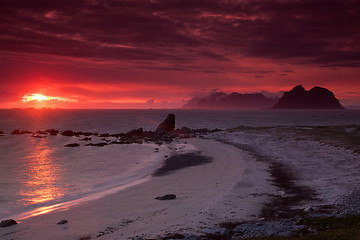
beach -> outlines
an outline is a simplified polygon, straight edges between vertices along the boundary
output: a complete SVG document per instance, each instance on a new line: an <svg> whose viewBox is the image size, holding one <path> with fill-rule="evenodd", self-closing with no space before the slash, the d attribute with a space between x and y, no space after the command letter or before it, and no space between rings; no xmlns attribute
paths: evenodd
<svg viewBox="0 0 360 240"><path fill-rule="evenodd" d="M160 239L164 236L175 233L184 236L201 236L211 233L221 234L234 228L227 229L223 226L240 226L244 223L254 224L259 222L263 225L273 224L272 230L254 232L254 225L233 236L240 236L250 229L252 236L271 234L289 234L292 230L297 229L295 219L300 216L341 216L360 213L359 201L360 197L358 185L360 178L357 145L343 140L350 139L356 143L358 128L354 127L259 127L257 128L238 128L206 134L195 138L176 140L177 144L191 146L194 152L176 153L165 161L163 167L156 170L150 178L126 188L98 199L84 202L48 213L20 220L18 225L0 229L0 239L72 239L76 240L95 239L111 240L116 239ZM175 194L177 199L163 200L154 199L169 194ZM321 139L321 133L335 132L339 132ZM279 230L285 220L292 222ZM66 220L66 224L56 224L62 220Z"/></svg>
<svg viewBox="0 0 360 240"><path fill-rule="evenodd" d="M88 238L111 239L126 239L137 236L154 237L170 232L199 233L202 228L212 227L222 221L237 221L256 220L263 204L268 199L267 194L275 193L268 180L269 175L266 171L267 166L263 163L253 161L252 157L233 146L223 144L215 141L200 139L189 139L190 143L195 145L202 155L211 157L211 162L178 170L164 176L152 177L149 181L93 201L89 201L62 211L57 211L25 219L15 226L0 229L1 239L84 239ZM160 201L153 198L166 194L176 194L177 199L169 201ZM55 224L66 219L68 223L61 225Z"/></svg>

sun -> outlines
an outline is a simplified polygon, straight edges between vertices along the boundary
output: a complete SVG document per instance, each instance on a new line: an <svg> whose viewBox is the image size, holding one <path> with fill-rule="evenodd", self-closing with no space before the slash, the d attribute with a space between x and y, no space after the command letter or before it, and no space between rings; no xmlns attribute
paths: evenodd
<svg viewBox="0 0 360 240"><path fill-rule="evenodd" d="M24 102L37 101L41 102L39 101L48 101L54 99L53 97L45 96L41 94L39 94L35 93L37 94L32 94L24 95L22 101Z"/></svg>

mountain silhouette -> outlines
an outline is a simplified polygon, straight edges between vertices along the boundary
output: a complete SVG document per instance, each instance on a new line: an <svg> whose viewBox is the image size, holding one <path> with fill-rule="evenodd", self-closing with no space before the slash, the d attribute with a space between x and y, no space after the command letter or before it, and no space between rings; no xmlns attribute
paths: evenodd
<svg viewBox="0 0 360 240"><path fill-rule="evenodd" d="M271 108L276 109L344 109L344 107L340 104L339 100L335 97L334 93L329 90L328 89L316 86L308 91L300 84L289 91L284 93L277 103Z"/></svg>
<svg viewBox="0 0 360 240"><path fill-rule="evenodd" d="M186 104L181 108L192 109L256 109L269 108L275 104L278 99L268 98L264 96L264 95L260 93L248 94L242 94L235 92L228 95L222 92L216 92L205 97L201 98L196 97L192 99Z"/></svg>

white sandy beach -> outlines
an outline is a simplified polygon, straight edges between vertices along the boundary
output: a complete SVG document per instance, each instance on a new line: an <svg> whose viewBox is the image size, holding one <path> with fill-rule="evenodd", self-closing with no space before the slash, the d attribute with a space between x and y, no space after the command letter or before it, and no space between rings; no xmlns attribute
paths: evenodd
<svg viewBox="0 0 360 240"><path fill-rule="evenodd" d="M193 145L205 155L213 158L211 163L178 170L169 175L158 177L153 177L148 181L96 200L85 202L65 210L60 210L22 220L18 225L0 229L0 239L20 239L73 240L94 238L101 239L130 239L135 236L152 237L163 235L167 232L193 233L200 232L202 228L213 227L220 222L229 221L240 221L257 219L262 205L268 199L268 195L276 191L274 187L270 185L266 164L254 161L252 157L238 148L210 140L198 139L191 139L187 142ZM166 194L177 194L177 199L169 201L160 201L153 198ZM55 224L64 219L69 221L63 225Z"/></svg>
<svg viewBox="0 0 360 240"><path fill-rule="evenodd" d="M273 186L273 176L270 176L268 163L264 161L257 161L250 153L232 145L249 146L257 152L276 162L286 165L291 170L297 185L307 186L314 190L315 200L302 202L293 207L303 210L323 205L330 205L341 204L342 198L357 190L360 180L358 156L350 151L308 139L304 140L297 139L296 135L283 138L270 131L256 132L220 132L209 135L210 140L195 138L187 141L204 155L212 157L212 162L205 164L177 170L171 174L159 177L152 177L147 181L96 200L81 203L69 208L21 220L18 225L0 229L0 239L8 240L12 239L55 240L60 239L73 240L100 239L104 240L125 239L134 239L137 235L146 238L154 238L170 233L201 233L202 229L215 227L222 222L238 222L250 220L259 220L259 215L264 203L270 202L270 196L287 196L282 190ZM153 199L166 194L177 194L176 200L162 201ZM55 224L64 219L68 220L68 224L60 225ZM213 139L229 143L221 143Z"/></svg>

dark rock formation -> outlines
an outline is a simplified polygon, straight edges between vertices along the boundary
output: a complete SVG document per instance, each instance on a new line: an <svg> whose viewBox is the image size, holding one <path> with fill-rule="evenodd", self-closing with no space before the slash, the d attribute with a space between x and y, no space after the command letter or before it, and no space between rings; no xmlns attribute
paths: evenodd
<svg viewBox="0 0 360 240"><path fill-rule="evenodd" d="M71 130L66 130L61 133L63 136L74 136L75 134L76 133Z"/></svg>
<svg viewBox="0 0 360 240"><path fill-rule="evenodd" d="M55 136L60 132L58 130L54 129L47 129L45 132L49 133L51 135Z"/></svg>
<svg viewBox="0 0 360 240"><path fill-rule="evenodd" d="M78 140L83 141L91 141L93 139L89 137L86 137Z"/></svg>
<svg viewBox="0 0 360 240"><path fill-rule="evenodd" d="M71 143L73 144L68 144L64 146L66 147L78 147L81 145L77 143Z"/></svg>
<svg viewBox="0 0 360 240"><path fill-rule="evenodd" d="M86 136L90 136L92 135L96 136L99 134L95 133L88 132L76 131L78 132L70 130L66 130L61 133L64 136L74 136L78 137L82 135ZM108 136L110 135L108 134L102 134Z"/></svg>
<svg viewBox="0 0 360 240"><path fill-rule="evenodd" d="M4 220L0 222L0 227L6 227L14 225L18 224L17 223L16 221L12 219L7 219L9 220Z"/></svg>
<svg viewBox="0 0 360 240"><path fill-rule="evenodd" d="M172 200L176 199L176 195L174 194L169 194L159 197L154 198L157 200Z"/></svg>
<svg viewBox="0 0 360 240"><path fill-rule="evenodd" d="M175 115L170 113L164 121L157 127L156 132L165 133L167 133L175 130Z"/></svg>
<svg viewBox="0 0 360 240"><path fill-rule="evenodd" d="M304 89L303 85L298 85L288 92L285 92L278 102L271 108L276 109L345 109L341 105L339 101L332 92L325 88L318 87L316 86L308 91Z"/></svg>
<svg viewBox="0 0 360 240"><path fill-rule="evenodd" d="M144 142L153 142L159 145L166 143L171 143L174 139L179 138L188 138L195 137L200 134L205 134L216 131L220 131L218 129L210 130L205 128L203 129L191 129L187 127L183 127L180 129L175 129L175 115L170 113L164 121L160 123L155 131L144 131L142 128L134 129L126 133L114 133L116 134L108 133L97 133L77 131L69 130L61 131L54 129L48 129L44 131L39 130L35 133L27 131L23 131L18 129L15 130L11 133L18 135L28 133L32 134L32 137L38 138L42 138L47 137L48 134L56 136L57 134L61 133L61 136L78 137L80 141L91 141L94 139L89 136L95 136L100 138L105 142L95 143L89 143L84 146L92 146L103 147L107 145L116 144L141 144ZM81 145L78 143L66 144L65 147L78 147ZM2 136L2 132L0 132L0 136ZM107 140L107 137L112 138Z"/></svg>
<svg viewBox="0 0 360 240"><path fill-rule="evenodd" d="M197 109L257 109L270 108L278 99L267 98L263 94L259 93L249 94L242 94L235 92L228 95L224 93L220 92L215 93L211 94L206 97L202 98L196 98L198 97L192 99L186 104L181 108L192 109L190 108Z"/></svg>
<svg viewBox="0 0 360 240"><path fill-rule="evenodd" d="M68 221L66 220L62 220L60 221L56 224L60 224L59 225L68 223Z"/></svg>
<svg viewBox="0 0 360 240"><path fill-rule="evenodd" d="M121 137L125 138L132 139L134 140L139 139L143 137L144 132L142 128L138 128L140 129L135 129L128 132Z"/></svg>
<svg viewBox="0 0 360 240"><path fill-rule="evenodd" d="M100 143L90 143L85 145L88 146L94 146L103 147L109 144L107 143L102 142Z"/></svg>

